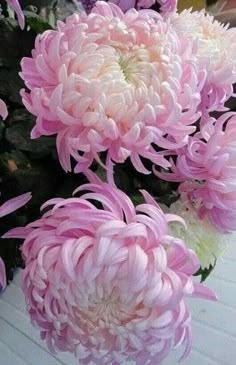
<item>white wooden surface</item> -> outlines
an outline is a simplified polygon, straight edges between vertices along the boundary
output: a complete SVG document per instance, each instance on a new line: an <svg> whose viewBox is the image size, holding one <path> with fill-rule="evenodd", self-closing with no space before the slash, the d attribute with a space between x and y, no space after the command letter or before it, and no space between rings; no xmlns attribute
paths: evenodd
<svg viewBox="0 0 236 365"><path fill-rule="evenodd" d="M193 327L194 343L193 350L187 360L181 363L184 365L236 365L236 241L235 243L227 252L212 275L207 281L207 285L217 292L219 299L219 303L213 303L200 300L188 300L193 314ZM0 365L79 365L72 355L66 353L58 354L57 356L50 354L45 345L40 339L37 331L30 323L25 308L24 298L19 287L19 273L17 273L14 280L0 297ZM171 356L162 365L177 365L181 352L178 350L172 352Z"/></svg>

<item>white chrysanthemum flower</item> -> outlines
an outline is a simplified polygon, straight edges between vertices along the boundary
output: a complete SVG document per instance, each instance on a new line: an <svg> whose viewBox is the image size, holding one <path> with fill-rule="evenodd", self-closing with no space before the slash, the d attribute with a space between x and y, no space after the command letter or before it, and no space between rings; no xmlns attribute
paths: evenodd
<svg viewBox="0 0 236 365"><path fill-rule="evenodd" d="M171 205L170 209L171 213L180 215L185 221L187 226L187 229L177 222L172 222L170 226L171 232L176 237L183 239L188 247L194 250L198 257L202 268L209 268L210 265L214 266L215 260L219 258L223 253L228 246L229 238L232 234L225 234L217 230L207 219L201 220L197 215L196 211L186 204L180 200L179 200Z"/></svg>

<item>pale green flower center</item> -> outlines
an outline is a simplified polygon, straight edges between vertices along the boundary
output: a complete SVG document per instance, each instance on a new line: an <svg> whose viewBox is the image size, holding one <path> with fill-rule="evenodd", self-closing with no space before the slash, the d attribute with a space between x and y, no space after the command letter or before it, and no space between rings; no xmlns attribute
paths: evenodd
<svg viewBox="0 0 236 365"><path fill-rule="evenodd" d="M119 64L124 75L126 81L132 83L137 83L138 79L137 74L139 73L139 69L138 65L139 61L138 57L135 53L134 55L129 54L125 54L120 56Z"/></svg>

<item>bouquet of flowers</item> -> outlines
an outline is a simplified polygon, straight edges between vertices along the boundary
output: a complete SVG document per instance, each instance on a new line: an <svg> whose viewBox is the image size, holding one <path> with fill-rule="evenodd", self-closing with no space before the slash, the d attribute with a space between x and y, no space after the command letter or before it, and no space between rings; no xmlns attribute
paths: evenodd
<svg viewBox="0 0 236 365"><path fill-rule="evenodd" d="M8 114L5 102L1 100L0 111L3 118L0 163L3 184L2 191L9 198L9 189L15 184L17 193L24 194L0 206L0 216L28 204L8 219L9 231L3 235L2 248L10 241L15 248L13 259L3 251L0 267L0 285L4 289L14 267L20 264L18 239L24 240L20 249L24 263L22 285L31 319L40 329L41 335L51 351L69 351L75 354L81 364L123 364L130 361L138 365L160 364L174 347L185 346L182 358L186 358L192 348L191 315L186 301L187 297L216 300L216 294L193 277L197 274L202 282L214 268L236 226L236 114L228 108L234 95L233 86L236 80L236 30L215 20L213 16L204 11L185 10L178 14L176 0L75 1L65 6L62 1L36 10L26 6L24 14L16 0L8 3L16 11L22 32L29 42L13 57L20 62L20 76L24 83L9 96L11 83L7 83L6 91L1 93L13 113ZM19 39L21 34L14 19L1 17L5 30L12 26L12 33ZM0 53L1 68L8 67L11 76L11 67ZM73 14L63 19L62 15L72 10ZM34 48L29 55L28 43ZM19 89L24 108L19 102ZM42 215L37 214L41 204ZM12 34L9 41L15 42Z"/></svg>

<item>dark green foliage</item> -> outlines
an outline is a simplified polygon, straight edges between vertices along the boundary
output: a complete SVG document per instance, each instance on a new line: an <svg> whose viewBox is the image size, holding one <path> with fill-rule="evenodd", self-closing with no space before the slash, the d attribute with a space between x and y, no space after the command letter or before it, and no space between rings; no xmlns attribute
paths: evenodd
<svg viewBox="0 0 236 365"><path fill-rule="evenodd" d="M148 162L146 166L150 171L150 175L145 175L137 172L129 161L128 161L123 164L115 166L115 171L116 183L121 190L125 191L129 195L133 202L137 203L142 201L141 196L138 191L143 189L148 191L156 200L158 203L163 204L169 206L178 199L178 184L161 180L156 177L152 172L152 163Z"/></svg>
<svg viewBox="0 0 236 365"><path fill-rule="evenodd" d="M49 18L48 20L37 14L36 12L32 11L24 11L25 18L26 20L26 24L36 33L41 33L48 29L52 29L53 27L53 23L52 26L49 22Z"/></svg>
<svg viewBox="0 0 236 365"><path fill-rule="evenodd" d="M16 109L11 115L8 119L8 127L6 130L5 137L10 146L16 149L30 153L31 158L39 158L47 156L55 147L55 137L43 137L39 139L34 140L30 139L31 131L35 124L34 119L25 109Z"/></svg>
<svg viewBox="0 0 236 365"><path fill-rule="evenodd" d="M205 268L205 269L200 268L196 274L194 275L197 276L201 276L201 282L204 282L214 269L216 264L216 259L215 262L213 266L211 265L210 264L209 268Z"/></svg>

